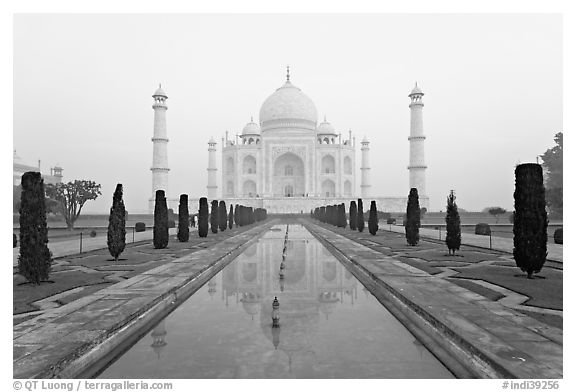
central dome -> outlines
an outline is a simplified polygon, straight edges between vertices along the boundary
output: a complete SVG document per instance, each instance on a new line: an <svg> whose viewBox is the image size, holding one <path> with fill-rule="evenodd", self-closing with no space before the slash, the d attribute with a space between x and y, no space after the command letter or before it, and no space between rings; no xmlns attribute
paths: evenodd
<svg viewBox="0 0 576 392"><path fill-rule="evenodd" d="M283 86L278 89L264 101L260 110L260 122L263 130L278 127L294 126L315 129L317 120L317 111L315 106L311 99L304 94L299 88L295 86L288 80Z"/></svg>

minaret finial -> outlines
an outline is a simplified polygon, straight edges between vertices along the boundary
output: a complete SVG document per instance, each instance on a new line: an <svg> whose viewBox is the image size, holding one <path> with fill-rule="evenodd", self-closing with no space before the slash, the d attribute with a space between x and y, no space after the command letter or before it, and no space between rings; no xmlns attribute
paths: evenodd
<svg viewBox="0 0 576 392"><path fill-rule="evenodd" d="M324 121L326 124L326 115L324 115Z"/></svg>
<svg viewBox="0 0 576 392"><path fill-rule="evenodd" d="M291 81L290 80L290 73L289 64L287 67L287 82Z"/></svg>
<svg viewBox="0 0 576 392"><path fill-rule="evenodd" d="M253 116L251 116L251 123L253 123Z"/></svg>

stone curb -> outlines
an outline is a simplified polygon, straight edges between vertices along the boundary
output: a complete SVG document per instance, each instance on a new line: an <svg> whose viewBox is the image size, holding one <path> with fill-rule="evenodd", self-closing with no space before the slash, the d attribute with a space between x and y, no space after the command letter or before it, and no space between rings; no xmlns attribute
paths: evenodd
<svg viewBox="0 0 576 392"><path fill-rule="evenodd" d="M112 360L127 347L141 337L142 331L171 312L210 279L248 247L252 244L270 227L274 224L272 220L237 235L247 238L200 269L193 271L192 275L187 276L178 284L167 291L156 296L153 300L143 304L136 312L126 315L119 321L70 352L63 354L59 360L44 367L30 366L26 369L18 368L26 365L26 356L16 359L13 363L14 378L86 378L91 377L98 373L100 369ZM136 281L147 275L153 275L155 270L165 268L165 264L94 293L90 296L94 301L107 295L121 295L122 287L126 287L130 281ZM81 307L86 306L89 298L84 298L39 316L43 319L54 319L64 314L64 310L77 309L77 305ZM171 261L168 265L176 263L185 263L190 254ZM14 332L15 347L18 340L27 334ZM223 241L220 248L228 241L233 241L239 237L230 237ZM32 319L20 324L33 324ZM180 270L177 276L184 277ZM34 356L33 352L28 356Z"/></svg>
<svg viewBox="0 0 576 392"><path fill-rule="evenodd" d="M338 248L337 244L333 244L317 232L316 227L331 232L334 236L341 237L362 247L367 247L330 230L317 225L313 229L309 221L301 220L302 224L336 257L347 266L351 267L351 272L365 285L370 288L372 292L405 326L412 333L435 355L443 362L445 366L459 378L562 378L562 370L553 371L542 369L542 374L536 374L530 375L528 370L516 369L504 365L488 355L476 346L475 342L471 342L453 328L417 304L405 295L392 287L351 257ZM480 328L465 320L470 328Z"/></svg>

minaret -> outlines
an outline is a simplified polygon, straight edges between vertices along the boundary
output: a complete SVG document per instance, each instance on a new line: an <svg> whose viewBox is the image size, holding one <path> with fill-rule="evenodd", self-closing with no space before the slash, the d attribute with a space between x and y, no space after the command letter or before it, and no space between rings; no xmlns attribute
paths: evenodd
<svg viewBox="0 0 576 392"><path fill-rule="evenodd" d="M361 148L362 155L361 178L361 197L366 198L370 197L371 192L370 191L371 186L370 181L370 174L369 151L369 142L365 136L361 143L362 147Z"/></svg>
<svg viewBox="0 0 576 392"><path fill-rule="evenodd" d="M151 170L152 172L152 196L149 201L149 210L153 212L155 201L155 194L157 190L164 190L167 198L169 194L168 184L168 174L169 174L167 145L169 141L167 137L166 114L167 106L165 101L168 97L162 89L161 84L153 95L154 103L152 107L154 110L154 134L152 138L153 146L153 162Z"/></svg>
<svg viewBox="0 0 576 392"><path fill-rule="evenodd" d="M410 135L408 138L410 145L410 157L408 169L409 171L409 182L410 188L418 188L419 197L426 195L426 189L425 172L427 167L425 163L424 144L425 138L423 131L423 123L422 110L423 106L422 98L424 94L417 84L409 95L411 102L409 106L411 111L410 128Z"/></svg>
<svg viewBox="0 0 576 392"><path fill-rule="evenodd" d="M209 149L208 147L209 156L208 169L207 198L209 202L213 200L217 199L218 188L217 183L217 178L216 155L216 141L212 138L208 141Z"/></svg>

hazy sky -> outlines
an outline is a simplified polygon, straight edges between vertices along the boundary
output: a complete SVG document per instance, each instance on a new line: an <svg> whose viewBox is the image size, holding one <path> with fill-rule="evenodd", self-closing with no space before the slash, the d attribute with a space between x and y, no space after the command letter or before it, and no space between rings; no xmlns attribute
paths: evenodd
<svg viewBox="0 0 576 392"><path fill-rule="evenodd" d="M424 129L426 136L427 187L431 210L445 209L446 195L454 188L459 206L471 211L490 206L513 207L514 165L533 161L553 144L553 135L562 129L562 16L558 15L452 15L323 15L319 14L189 15L15 15L14 27L14 149L30 165L41 159L44 173L58 163L64 168L64 180L89 179L102 184L102 197L85 205L85 212L108 212L116 182L124 184L126 208L130 212L146 211L151 192L153 113L151 96L160 82L167 94L170 179L170 198L186 192L192 197L206 195L207 140L212 136L219 142L225 131L238 134L252 115L256 121L262 102L285 82L285 65L291 65L291 81L315 102L321 120L324 115L345 136L350 128L359 141L365 134L371 142L372 191L374 196L408 196L409 94L416 80L424 92ZM360 167L360 149L356 164Z"/></svg>

